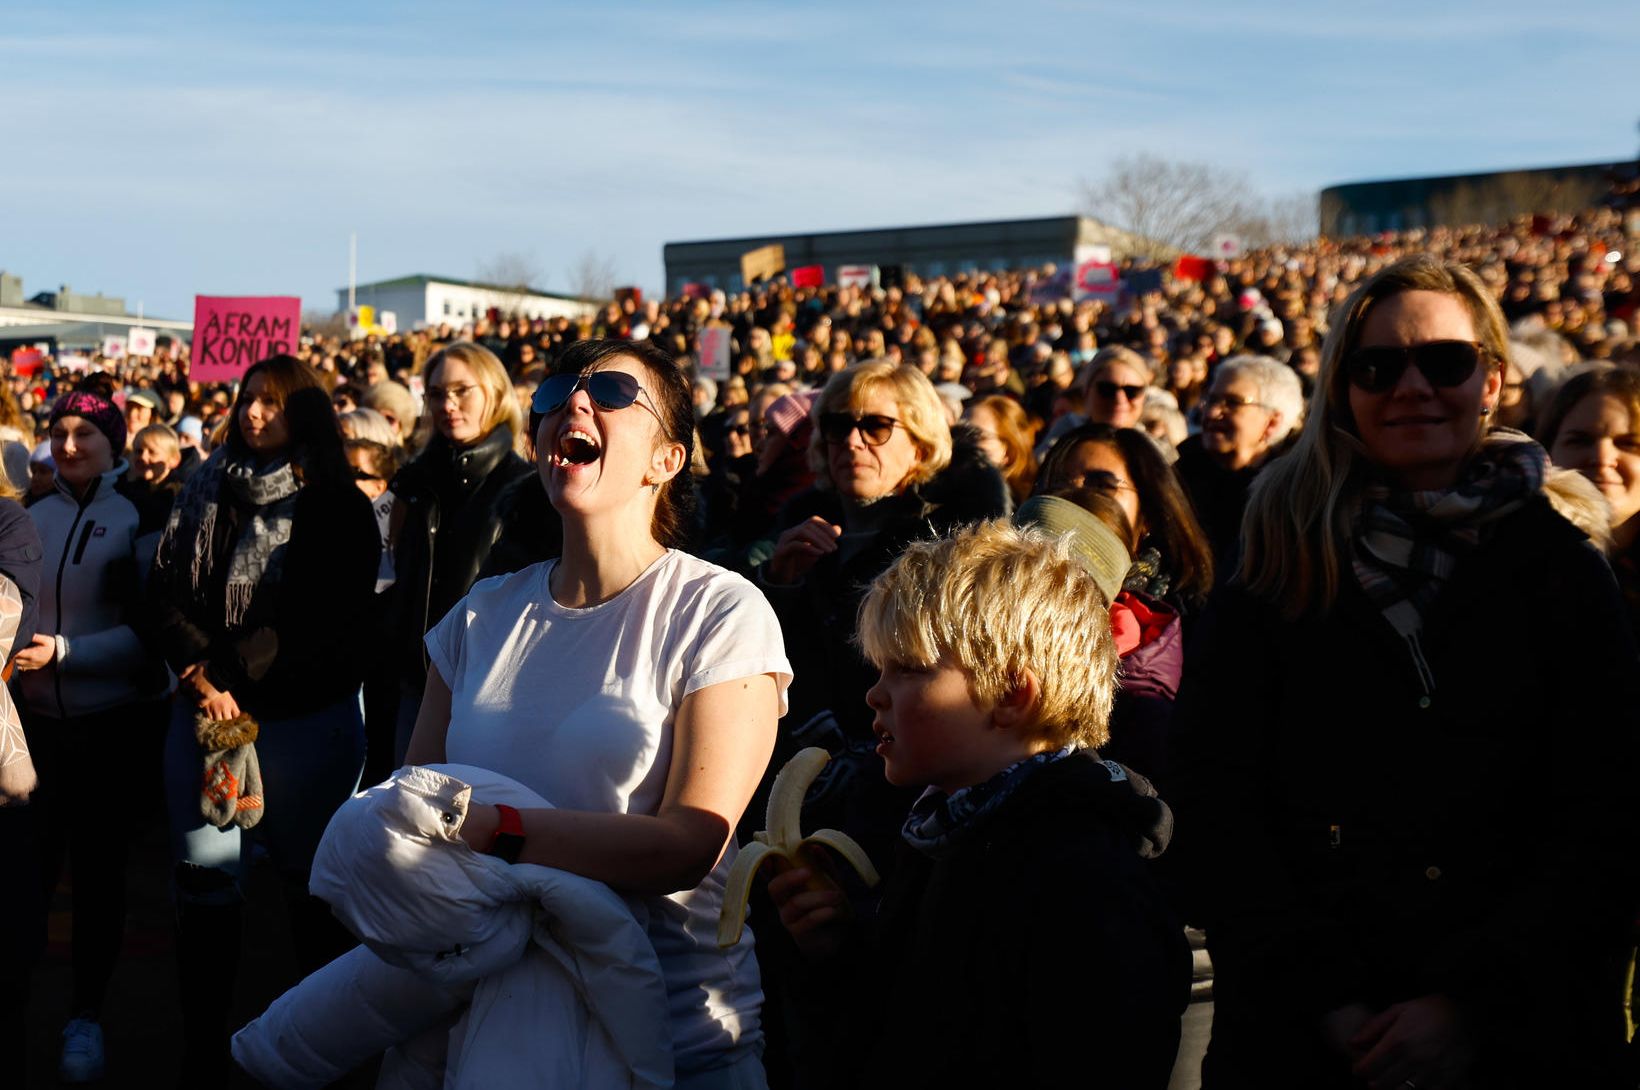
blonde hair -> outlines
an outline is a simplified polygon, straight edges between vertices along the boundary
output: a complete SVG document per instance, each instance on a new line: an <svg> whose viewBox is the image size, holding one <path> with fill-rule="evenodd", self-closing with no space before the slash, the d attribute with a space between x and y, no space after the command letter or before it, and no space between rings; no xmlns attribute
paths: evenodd
<svg viewBox="0 0 1640 1090"><path fill-rule="evenodd" d="M919 369L879 359L860 363L831 375L810 413L816 427L816 439L809 444L809 463L816 476L816 486L826 490L833 488L825 441L818 436L818 423L823 414L839 411L859 412L875 390L887 389L896 404L900 420L920 454L918 463L909 472L901 486L910 487L930 480L950 463L952 446L950 427L943 402L929 379Z"/></svg>
<svg viewBox="0 0 1640 1090"><path fill-rule="evenodd" d="M180 442L176 432L163 422L148 425L138 431L132 439L131 448L133 452L143 443L152 443L168 459L180 458Z"/></svg>
<svg viewBox="0 0 1640 1090"><path fill-rule="evenodd" d="M472 372L477 383L484 391L486 403L480 438L488 437L498 426L505 424L510 428L514 450L521 450L527 437L524 416L513 389L513 383L503 364L489 349L471 342L455 342L443 348L428 359L424 372L427 385L432 385L442 364L451 361L462 363ZM435 408L430 399L424 403L422 415L417 425L417 448L424 448L434 429Z"/></svg>
<svg viewBox="0 0 1640 1090"><path fill-rule="evenodd" d="M1253 482L1242 526L1243 561L1239 575L1253 593L1274 602L1289 619L1330 608L1336 599L1350 547L1351 523L1363 485L1365 464L1349 403L1349 381L1345 362L1354 350L1370 309L1384 299L1411 291L1429 291L1457 297L1469 309L1479 341L1490 357L1487 367L1506 367L1509 349L1507 328L1499 306L1484 282L1471 269L1423 254L1407 257L1381 270L1352 293L1333 318L1322 349L1320 370L1303 427L1290 453L1271 462Z"/></svg>
<svg viewBox="0 0 1640 1090"><path fill-rule="evenodd" d="M967 675L970 693L979 703L1000 703L1027 668L1036 676L1041 690L1030 731L1054 746L1076 745L1096 747L1107 742L1117 675L1117 657L1104 597L1095 578L1075 555L1070 540L1033 528L1018 528L1003 519L969 526L948 538L914 543L874 581L859 609L856 640L867 658L879 667L891 662L923 670L944 663L958 666Z"/></svg>

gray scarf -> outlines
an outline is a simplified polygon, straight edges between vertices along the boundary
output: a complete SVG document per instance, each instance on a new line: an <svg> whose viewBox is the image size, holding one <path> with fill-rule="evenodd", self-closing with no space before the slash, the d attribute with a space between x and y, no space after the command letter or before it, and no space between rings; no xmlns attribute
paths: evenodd
<svg viewBox="0 0 1640 1090"><path fill-rule="evenodd" d="M241 513L242 525L229 557L222 609L227 630L241 628L259 585L278 583L291 531L293 510L300 484L290 463L280 459L258 469L248 461L236 459L223 447L196 470L176 503L160 546L160 556L177 556L177 548L189 550L187 595L190 601L208 611L210 590L220 559L215 553L217 522L223 501L233 505Z"/></svg>

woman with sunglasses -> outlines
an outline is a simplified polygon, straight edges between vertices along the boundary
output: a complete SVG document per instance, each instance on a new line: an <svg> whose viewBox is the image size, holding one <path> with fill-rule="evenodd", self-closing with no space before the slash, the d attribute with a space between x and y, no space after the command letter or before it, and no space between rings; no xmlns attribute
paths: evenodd
<svg viewBox="0 0 1640 1090"><path fill-rule="evenodd" d="M979 448L971 430L952 431L937 391L919 369L879 360L856 365L831 377L810 411L815 431L808 450L816 484L791 499L775 522L781 528L771 559L759 569L759 579L776 608L797 675L792 692L792 744L822 744L834 750L840 766L859 766L849 791L833 795L836 810L816 810L816 819L856 835L879 866L888 864L909 801L884 781L865 695L878 678L853 645L857 607L870 580L890 565L911 541L942 535L959 524L1002 516L1009 507L1005 481Z"/></svg>
<svg viewBox="0 0 1640 1090"><path fill-rule="evenodd" d="M1085 368L1083 413L1063 416L1051 426L1039 445L1038 452L1040 457L1066 432L1085 423L1106 424L1113 428L1139 428L1153 374L1148 363L1135 350L1119 345L1111 345L1098 350Z"/></svg>
<svg viewBox="0 0 1640 1090"><path fill-rule="evenodd" d="M715 938L724 878L736 852L731 834L768 761L790 674L772 610L749 581L679 551L693 525L688 464L695 429L687 382L671 358L647 342L580 341L567 348L533 397L532 414L539 475L564 527L562 557L479 582L426 637L431 666L409 757L415 765L449 761L497 770L524 783L560 808L519 812L472 802L459 833L477 850L582 874L642 899L671 1000L671 1026L654 1027L673 1041L678 1088L761 1087L758 972L749 939L720 951Z"/></svg>
<svg viewBox="0 0 1640 1090"><path fill-rule="evenodd" d="M524 432L523 416L504 367L493 353L477 344L457 342L432 355L425 370L425 405L418 431L426 438L419 454L393 477L390 487L395 499L390 522L394 574L391 629L396 633L394 656L401 690L391 768L402 763L425 682L427 660L421 638L470 588L483 571L502 529L500 498L507 486L531 475L531 465L515 451Z"/></svg>
<svg viewBox="0 0 1640 1090"><path fill-rule="evenodd" d="M1609 710L1640 706L1640 662L1610 570L1589 543L1548 501L1545 451L1522 434L1492 427L1507 349L1504 321L1490 289L1469 269L1417 255L1373 275L1342 306L1327 339L1308 419L1292 453L1271 463L1253 485L1244 522L1242 567L1205 616L1177 708L1171 799L1178 815L1180 860L1215 962L1215 1018L1204 1086L1419 1087L1617 1086L1626 1039L1621 986L1634 911L1632 790L1635 719Z"/></svg>

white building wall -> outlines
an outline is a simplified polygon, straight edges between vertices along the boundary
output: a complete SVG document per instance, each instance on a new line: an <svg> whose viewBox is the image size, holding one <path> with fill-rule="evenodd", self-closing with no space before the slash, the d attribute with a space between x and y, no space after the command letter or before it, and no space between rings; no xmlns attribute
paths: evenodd
<svg viewBox="0 0 1640 1090"><path fill-rule="evenodd" d="M399 330L409 330L420 324L434 327L446 322L456 327L473 322L494 307L509 315L522 315L531 319L563 316L578 318L597 313L595 304L534 294L483 288L433 280L380 287L361 285L356 292L356 304L373 306L377 313L392 311L396 316ZM338 290L338 309L346 311L347 292Z"/></svg>

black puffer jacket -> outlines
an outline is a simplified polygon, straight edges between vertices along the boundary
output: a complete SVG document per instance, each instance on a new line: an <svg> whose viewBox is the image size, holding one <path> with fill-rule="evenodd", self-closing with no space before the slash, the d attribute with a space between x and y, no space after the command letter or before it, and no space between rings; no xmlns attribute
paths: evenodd
<svg viewBox="0 0 1640 1090"><path fill-rule="evenodd" d="M514 452L511 428L501 424L472 446L459 447L436 435L424 450L396 475L391 485L395 498L393 630L397 633L400 676L404 684L419 692L427 674L422 636L464 596L480 574L502 530L497 498L509 484L534 472L532 466Z"/></svg>
<svg viewBox="0 0 1640 1090"><path fill-rule="evenodd" d="M1478 1047L1475 1087L1609 1086L1624 1043L1622 980L1636 902L1635 763L1640 662L1610 570L1582 535L1538 497L1500 522L1490 540L1462 557L1426 615L1421 645L1435 685L1427 690L1408 649L1348 573L1332 611L1290 622L1237 586L1220 589L1191 650L1176 714L1170 801L1178 814L1178 850L1168 861L1182 868L1194 895L1191 915L1205 924L1216 972L1213 1039L1208 1061L1211 1086L1355 1087L1347 1066L1324 1047L1316 1026L1322 1013L1359 1001L1374 1009L1434 993L1456 1002Z"/></svg>

